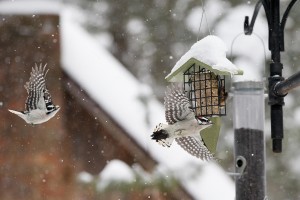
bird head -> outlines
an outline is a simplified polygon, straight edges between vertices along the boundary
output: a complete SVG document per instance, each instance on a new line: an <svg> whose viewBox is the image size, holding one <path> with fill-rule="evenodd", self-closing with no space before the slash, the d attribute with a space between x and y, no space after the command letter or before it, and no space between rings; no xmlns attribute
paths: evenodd
<svg viewBox="0 0 300 200"><path fill-rule="evenodd" d="M199 125L212 125L213 124L212 121L211 122L208 118L200 116L198 117L196 117L197 122L198 120Z"/></svg>
<svg viewBox="0 0 300 200"><path fill-rule="evenodd" d="M47 112L47 114L50 118L54 117L56 113L60 110L60 106L57 105L52 108L54 109L51 109L51 110Z"/></svg>

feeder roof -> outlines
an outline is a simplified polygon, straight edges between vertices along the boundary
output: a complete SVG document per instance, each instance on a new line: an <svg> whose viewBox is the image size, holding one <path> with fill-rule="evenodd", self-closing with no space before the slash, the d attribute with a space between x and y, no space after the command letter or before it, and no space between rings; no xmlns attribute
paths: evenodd
<svg viewBox="0 0 300 200"><path fill-rule="evenodd" d="M219 75L242 75L243 71L236 66L229 60L226 57L226 53L227 49L225 43L217 36L210 35L195 43L187 53L185 53L175 65L171 71L171 73L166 76L167 81L176 82L183 82L183 73L194 63L203 67Z"/></svg>

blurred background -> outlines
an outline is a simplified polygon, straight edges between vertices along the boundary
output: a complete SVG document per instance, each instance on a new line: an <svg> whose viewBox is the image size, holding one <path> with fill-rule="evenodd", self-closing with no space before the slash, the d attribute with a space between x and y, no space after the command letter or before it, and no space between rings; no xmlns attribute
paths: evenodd
<svg viewBox="0 0 300 200"><path fill-rule="evenodd" d="M253 10L257 1L215 0L204 1L184 0L123 1L119 0L65 0L59 1L29 0L15 1L0 1L0 141L0 199L192 199L234 199L234 178L226 174L233 171L233 139L231 98L228 99L227 116L222 117L222 126L216 156L222 160L218 165L203 162L192 157L177 146L165 149L150 141L150 136L156 124L164 121L163 98L167 83L164 78L184 53L189 50L192 44L209 34L218 35L228 46L227 58L245 71L242 77L233 77L233 81L242 80L266 80L270 55L268 48L268 29L264 9L260 10L254 29L254 34L250 36L242 35L245 15L252 17ZM300 158L299 154L300 124L299 90L294 90L285 98L284 115L285 137L283 141L283 153L275 154L271 151L270 136L269 108L266 101L266 118L265 122L267 193L268 199L300 199ZM23 110L27 94L24 87L34 63L48 63L47 85L52 95L54 103L62 107L57 116L43 125L30 126L6 109ZM288 77L299 70L300 21L299 4L296 4L290 13L285 30L285 52L282 52L283 76ZM284 0L280 3L283 11L290 1Z"/></svg>

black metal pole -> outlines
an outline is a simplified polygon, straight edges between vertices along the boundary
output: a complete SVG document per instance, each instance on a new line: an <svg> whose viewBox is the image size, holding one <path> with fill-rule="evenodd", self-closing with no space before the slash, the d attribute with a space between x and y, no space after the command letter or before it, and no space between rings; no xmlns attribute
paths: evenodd
<svg viewBox="0 0 300 200"><path fill-rule="evenodd" d="M265 189L266 185L265 174L265 155L264 124L264 89L262 82L234 82L233 98L234 114L233 113L234 133L234 144L236 167L236 172L241 174L236 177L236 200L265 200Z"/></svg>
<svg viewBox="0 0 300 200"><path fill-rule="evenodd" d="M274 86L273 91L277 96L284 96L291 90L295 88L300 86L300 72L296 72L298 73L294 74L287 79L280 82L279 82Z"/></svg>
<svg viewBox="0 0 300 200"><path fill-rule="evenodd" d="M272 92L275 85L279 82L283 80L282 75L282 70L283 66L281 62L281 58L280 51L285 49L282 47L284 46L283 41L283 32L281 28L280 19L280 2L281 1L277 0L270 1L269 32L269 48L271 52L270 74L269 81L269 104L271 107L271 133L273 148L273 152L279 153L282 152L283 127L283 114L282 107L284 104L284 100L283 96L277 96Z"/></svg>
<svg viewBox="0 0 300 200"><path fill-rule="evenodd" d="M269 49L271 53L270 75L268 79L269 81L269 104L271 108L271 136L273 145L273 152L279 153L282 152L283 126L283 113L282 108L284 104L284 97L290 89L292 89L295 87L300 86L298 78L300 77L299 73L283 82L282 72L283 66L281 62L281 57L280 52L284 50L284 31L286 22L289 14L291 10L294 5L298 0L291 0L288 6L284 12L280 22L280 0L258 0L251 21L249 26L249 17L247 16L245 17L244 26L244 31L246 35L251 35L252 33L255 20L261 5L263 5L266 15L268 23L269 33Z"/></svg>

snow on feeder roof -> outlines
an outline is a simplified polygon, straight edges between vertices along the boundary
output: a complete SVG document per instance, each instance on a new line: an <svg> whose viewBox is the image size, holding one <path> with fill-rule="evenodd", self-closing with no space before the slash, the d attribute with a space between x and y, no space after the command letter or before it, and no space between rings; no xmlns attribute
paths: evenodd
<svg viewBox="0 0 300 200"><path fill-rule="evenodd" d="M225 44L218 36L209 35L194 44L188 52L183 55L180 59L175 65L169 74L165 77L167 81L172 82L183 82L183 73L187 70L194 64L199 65L205 68L218 75L242 75L243 71L236 66L229 60L226 57L226 53L227 49Z"/></svg>

